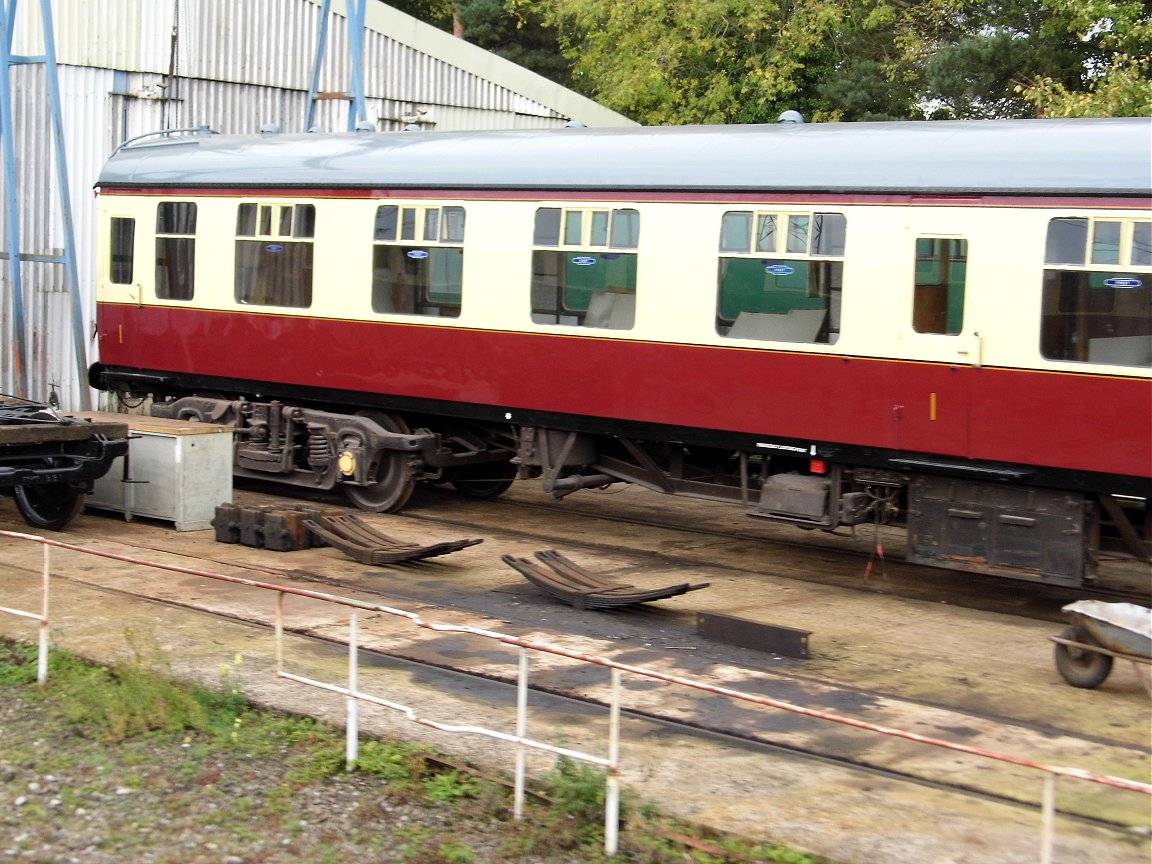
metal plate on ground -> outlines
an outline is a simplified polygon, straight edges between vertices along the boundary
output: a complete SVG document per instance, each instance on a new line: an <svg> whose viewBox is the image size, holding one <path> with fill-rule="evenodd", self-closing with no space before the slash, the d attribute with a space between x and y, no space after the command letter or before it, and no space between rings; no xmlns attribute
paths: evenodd
<svg viewBox="0 0 1152 864"><path fill-rule="evenodd" d="M743 647L807 660L809 656L808 638L811 631L753 621L719 613L699 612L697 616L697 634L703 637Z"/></svg>

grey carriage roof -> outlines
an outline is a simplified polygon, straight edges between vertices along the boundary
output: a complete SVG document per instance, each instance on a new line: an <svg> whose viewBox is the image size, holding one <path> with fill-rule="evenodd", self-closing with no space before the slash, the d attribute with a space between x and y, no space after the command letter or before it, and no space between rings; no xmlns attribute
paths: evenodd
<svg viewBox="0 0 1152 864"><path fill-rule="evenodd" d="M97 181L101 187L272 187L506 189L510 190L761 191L945 194L1152 195L1152 118L805 124L492 131L469 133L403 132L388 133L171 137L123 147L111 157Z"/></svg>

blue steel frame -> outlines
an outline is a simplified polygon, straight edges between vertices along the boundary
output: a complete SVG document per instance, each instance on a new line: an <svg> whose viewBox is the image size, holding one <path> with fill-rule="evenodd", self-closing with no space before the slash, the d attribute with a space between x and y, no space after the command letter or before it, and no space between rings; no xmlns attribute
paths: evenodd
<svg viewBox="0 0 1152 864"><path fill-rule="evenodd" d="M2 146L11 299L17 395L29 397L27 342L21 261L32 261L63 264L72 308L72 327L80 410L90 410L91 404L86 375L87 363L82 304L75 250L75 239L55 48L54 31L50 0L43 0L39 3L45 48L43 56L21 56L12 54L13 34L19 0L7 0L0 22L0 135ZM19 201L17 186L10 67L15 64L45 63L48 88L57 182L64 236L64 248L62 256L27 255L20 252Z"/></svg>
<svg viewBox="0 0 1152 864"><path fill-rule="evenodd" d="M363 38L366 0L346 0L346 8L349 47L352 62L351 79L351 92L347 97L350 103L346 131L355 131L359 123L367 120L363 66ZM331 0L323 0L318 28L318 36L309 91L305 130L313 129L320 76L326 49Z"/></svg>

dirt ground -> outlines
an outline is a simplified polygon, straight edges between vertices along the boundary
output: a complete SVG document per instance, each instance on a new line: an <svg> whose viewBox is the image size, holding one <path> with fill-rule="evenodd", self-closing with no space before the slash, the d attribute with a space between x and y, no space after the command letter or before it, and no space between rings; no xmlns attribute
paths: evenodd
<svg viewBox="0 0 1152 864"><path fill-rule="evenodd" d="M371 599L434 618L558 643L566 648L741 689L879 724L1040 761L1148 781L1150 700L1133 674L1121 668L1097 691L1078 691L1062 682L1051 663L1051 622L888 593L882 580L862 590L799 578L808 570L859 581L860 558L847 563L820 547L765 562L763 543L611 522L576 525L568 554L587 566L629 576L627 581L665 580L674 561L678 580L711 582L711 588L629 615L582 612L541 597L500 562L500 554L529 555L566 520L548 511L509 523L508 512L430 497L402 516L374 517L380 529L411 538L480 533L486 542L429 567L374 569L351 563L329 548L278 554L215 543L210 532L175 533L161 525L83 515L67 538L72 542L140 554L140 545L152 546L163 560ZM698 823L809 849L841 862L1035 862L1040 828L1036 812L793 759L666 733L629 719L621 768L629 788ZM245 657L245 691L259 699L341 722L341 700L297 688L266 674L274 666L266 633L239 622L205 618L197 609L210 609L240 619L270 621L271 601L196 577L72 559L62 552L58 567L104 590L66 582L53 589L54 637L93 657L124 651L124 631L135 626L158 634L180 673L210 677L239 653ZM627 696L639 711L656 704L691 719L694 711L737 725L760 724L771 739L959 783L975 782L999 796L1038 802L1043 782L1037 773L796 721L786 714L758 717L715 700L683 701L665 686L632 685ZM1061 781L1059 806L1128 820L1139 830L1124 837L1077 820L1057 818L1057 862L1147 862L1147 799ZM695 633L695 612L703 609L811 630L812 656L806 662L708 643ZM382 618L360 625L365 644L490 675L511 655L446 634L413 637ZM494 697L485 691L429 694L424 673L371 670L387 693L402 692L430 716L486 717ZM33 605L40 550L2 540L8 596ZM289 605L289 626L335 640L346 638L347 617L312 603ZM599 740L600 723L542 710L532 721L570 741ZM543 680L594 697L602 694L603 682L539 660ZM504 761L493 746L408 728L409 733L466 756ZM341 653L300 646L305 672L321 670L340 679ZM364 720L387 735L404 725L392 715L373 713ZM157 608L107 591L145 593L168 604ZM10 512L0 505L0 527L21 530ZM886 570L892 580L910 578L897 561ZM0 619L5 633L29 625ZM241 493L251 502L266 500L260 493Z"/></svg>

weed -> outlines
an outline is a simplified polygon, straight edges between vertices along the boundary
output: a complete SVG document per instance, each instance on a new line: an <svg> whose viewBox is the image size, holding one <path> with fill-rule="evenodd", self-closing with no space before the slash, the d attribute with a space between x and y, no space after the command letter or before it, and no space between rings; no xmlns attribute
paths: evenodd
<svg viewBox="0 0 1152 864"><path fill-rule="evenodd" d="M562 756L543 780L547 796L553 803L552 810L570 817L594 823L603 820L606 794L606 771Z"/></svg>
<svg viewBox="0 0 1152 864"><path fill-rule="evenodd" d="M401 826L396 832L400 841L397 847L401 860L410 864L416 864L427 857L427 846L435 836L435 831L419 826L409 826Z"/></svg>
<svg viewBox="0 0 1152 864"><path fill-rule="evenodd" d="M30 644L5 642L0 642L0 687L16 687L25 686L36 682L37 678L36 666L36 648ZM49 669L51 670L51 654Z"/></svg>
<svg viewBox="0 0 1152 864"><path fill-rule="evenodd" d="M407 781L419 776L424 768L424 750L416 746L397 742L377 741L368 741L360 744L355 769L362 772L378 776L390 782Z"/></svg>
<svg viewBox="0 0 1152 864"><path fill-rule="evenodd" d="M449 840L441 843L436 851L439 860L445 864L473 864L476 856L470 848L455 841Z"/></svg>
<svg viewBox="0 0 1152 864"><path fill-rule="evenodd" d="M480 792L479 781L454 769L436 774L422 782L422 786L427 797L434 801L451 804L465 798L473 799L478 797Z"/></svg>
<svg viewBox="0 0 1152 864"><path fill-rule="evenodd" d="M287 760L284 776L285 781L290 787L297 788L306 787L341 773L345 770L346 759L344 742L329 735L329 738L315 741L307 748L300 751Z"/></svg>

